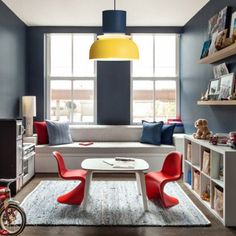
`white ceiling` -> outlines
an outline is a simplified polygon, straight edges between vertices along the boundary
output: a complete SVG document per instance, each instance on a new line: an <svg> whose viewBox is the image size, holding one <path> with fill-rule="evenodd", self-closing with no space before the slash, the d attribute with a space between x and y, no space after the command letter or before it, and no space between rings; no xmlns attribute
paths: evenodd
<svg viewBox="0 0 236 236"><path fill-rule="evenodd" d="M102 22L102 10L113 10L113 0L2 0L19 18L29 26L101 26ZM127 11L127 26L183 26L210 0L116 0L117 10L123 10Z"/></svg>

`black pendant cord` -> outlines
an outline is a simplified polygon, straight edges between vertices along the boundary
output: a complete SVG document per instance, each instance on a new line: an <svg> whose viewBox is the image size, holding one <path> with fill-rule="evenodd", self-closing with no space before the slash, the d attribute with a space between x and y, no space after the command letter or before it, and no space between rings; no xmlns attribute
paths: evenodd
<svg viewBox="0 0 236 236"><path fill-rule="evenodd" d="M114 10L116 10L116 0L114 0Z"/></svg>

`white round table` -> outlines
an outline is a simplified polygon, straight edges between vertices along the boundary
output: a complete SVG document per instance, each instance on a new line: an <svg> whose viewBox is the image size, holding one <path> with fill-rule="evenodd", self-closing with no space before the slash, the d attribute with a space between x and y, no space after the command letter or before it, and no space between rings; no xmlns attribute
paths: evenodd
<svg viewBox="0 0 236 236"><path fill-rule="evenodd" d="M149 169L149 164L144 160L135 158L131 158L134 160L134 165L129 167L120 167L116 166L116 163L114 158L93 158L89 159L85 159L81 164L81 167L88 172L87 173L85 184L85 190L83 204L84 211L86 208L89 191L89 189L92 179L93 173L126 173L133 173L136 175L136 179L138 188L138 192L142 195L144 210L147 211L148 209L147 205L146 188L145 180L144 171ZM106 180L109 181L108 177Z"/></svg>

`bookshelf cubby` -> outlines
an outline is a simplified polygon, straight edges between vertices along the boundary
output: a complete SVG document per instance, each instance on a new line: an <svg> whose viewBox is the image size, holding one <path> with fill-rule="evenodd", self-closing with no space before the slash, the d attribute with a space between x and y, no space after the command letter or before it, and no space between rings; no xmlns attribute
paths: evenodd
<svg viewBox="0 0 236 236"><path fill-rule="evenodd" d="M184 167L183 165L184 175L183 179L185 184L193 193L225 226L236 226L236 190L235 186L236 174L236 151L228 146L213 145L208 142L210 141L195 139L190 135L185 135L184 142ZM217 202L215 198L223 200L222 211L219 211L219 205L215 206ZM196 181L199 182L199 189L196 190L196 182L195 177L200 179ZM208 169L203 164L203 159L208 160L204 162L210 165ZM199 172L199 176L195 175Z"/></svg>

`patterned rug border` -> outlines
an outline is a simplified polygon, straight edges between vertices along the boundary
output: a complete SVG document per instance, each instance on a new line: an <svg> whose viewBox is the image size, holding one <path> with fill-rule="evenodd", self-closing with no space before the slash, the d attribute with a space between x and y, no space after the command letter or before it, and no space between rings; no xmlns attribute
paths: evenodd
<svg viewBox="0 0 236 236"><path fill-rule="evenodd" d="M52 224L54 223L48 224L26 224L27 226L31 226L38 227L36 226L45 227L52 227L63 226L67 227L68 226L87 227L189 227L209 227L211 226L211 222L209 220L204 214L195 204L191 199L184 191L180 185L176 182L176 186L178 186L178 188L185 196L194 206L194 207L199 213L207 222L206 224L183 225L179 224L180 225L174 225L158 224L160 225L152 224L146 225L122 224L116 225L118 224L96 224L98 225L92 224L83 225L71 224ZM41 180L29 194L27 194L27 195L20 204L22 206L35 191L42 185L47 182L65 182L65 180Z"/></svg>

